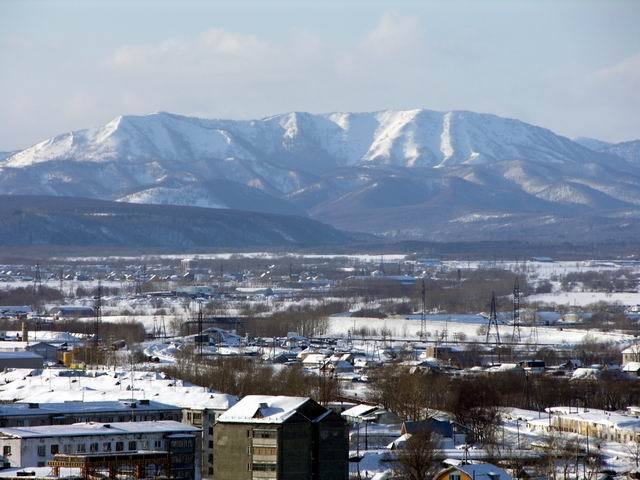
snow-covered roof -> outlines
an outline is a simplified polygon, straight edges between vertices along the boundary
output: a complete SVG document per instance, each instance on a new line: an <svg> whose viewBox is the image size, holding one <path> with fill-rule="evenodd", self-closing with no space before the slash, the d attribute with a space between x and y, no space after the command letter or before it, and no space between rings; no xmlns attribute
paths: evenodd
<svg viewBox="0 0 640 480"><path fill-rule="evenodd" d="M624 354L636 354L640 355L640 344L634 344L624 349L621 353Z"/></svg>
<svg viewBox="0 0 640 480"><path fill-rule="evenodd" d="M5 360L16 359L20 358L21 359L43 359L40 355L30 351L25 351L19 350L21 351L0 351L0 359Z"/></svg>
<svg viewBox="0 0 640 480"><path fill-rule="evenodd" d="M125 412L138 411L180 410L180 407L152 401L142 403L138 401L122 400L124 401L93 401L87 402L77 401L73 401L50 403L22 403L0 404L0 417L41 415L45 414L54 415L73 413Z"/></svg>
<svg viewBox="0 0 640 480"><path fill-rule="evenodd" d="M125 399L147 399L184 408L200 410L206 409L222 411L237 403L237 397L227 394L211 392L206 388L168 377L162 373L120 370L107 372L103 370L89 370L84 374L67 369L56 369L39 370L25 369L15 369L0 374L0 401L18 401L36 403L75 401L119 401Z"/></svg>
<svg viewBox="0 0 640 480"><path fill-rule="evenodd" d="M624 365L622 369L623 371L628 372L636 372L640 370L640 362L634 362L629 362Z"/></svg>
<svg viewBox="0 0 640 480"><path fill-rule="evenodd" d="M459 470L463 472L475 480L509 480L513 478L503 469L492 464L485 463L473 464L462 464L462 463L455 466L451 466L446 470L453 471Z"/></svg>
<svg viewBox="0 0 640 480"><path fill-rule="evenodd" d="M360 404L346 410L340 414L344 417L359 417L367 414L373 411L378 409L379 407L365 404Z"/></svg>
<svg viewBox="0 0 640 480"><path fill-rule="evenodd" d="M50 437L73 436L112 435L138 433L194 433L200 430L193 426L174 421L140 421L142 422L86 423L78 423L70 425L59 425L24 427L6 428L0 428L0 436L6 436L18 438L37 438Z"/></svg>
<svg viewBox="0 0 640 480"><path fill-rule="evenodd" d="M236 404L219 417L219 422L248 423L282 423L298 411L297 410L311 399L307 397L273 396L249 395L243 398Z"/></svg>
<svg viewBox="0 0 640 480"><path fill-rule="evenodd" d="M552 414L552 424L554 417L560 417L566 419L581 421L621 430L633 431L636 432L640 431L640 418L635 417L619 413L595 409L587 409L589 410L579 409L577 413L575 407L555 407L548 409ZM545 426L549 424L549 419L542 419L538 420L532 420L528 423L534 424L539 423Z"/></svg>

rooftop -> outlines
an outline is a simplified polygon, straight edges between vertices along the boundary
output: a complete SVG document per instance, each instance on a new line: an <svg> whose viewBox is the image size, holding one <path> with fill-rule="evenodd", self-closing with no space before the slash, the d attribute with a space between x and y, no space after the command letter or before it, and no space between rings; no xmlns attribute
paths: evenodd
<svg viewBox="0 0 640 480"><path fill-rule="evenodd" d="M173 410L180 410L180 407L153 401L122 400L120 401L90 401L86 402L78 401L72 401L49 403L24 403L0 404L0 417L24 416L49 414L52 415L59 415L71 413L87 413L114 412L128 412L133 410L140 411Z"/></svg>
<svg viewBox="0 0 640 480"><path fill-rule="evenodd" d="M141 422L87 423L78 423L70 425L60 425L25 427L7 428L0 428L0 436L19 438L40 438L47 437L109 435L122 435L134 433L185 433L198 432L200 429L175 421L141 421Z"/></svg>
<svg viewBox="0 0 640 480"><path fill-rule="evenodd" d="M296 413L306 403L311 400L307 397L272 396L248 395L220 416L218 420L222 422L245 423L282 423Z"/></svg>

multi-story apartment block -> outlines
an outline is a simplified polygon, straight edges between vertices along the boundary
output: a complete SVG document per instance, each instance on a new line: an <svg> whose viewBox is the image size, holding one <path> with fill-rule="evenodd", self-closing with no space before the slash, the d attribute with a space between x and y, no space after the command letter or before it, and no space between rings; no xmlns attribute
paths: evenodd
<svg viewBox="0 0 640 480"><path fill-rule="evenodd" d="M334 412L305 397L259 396L251 395L244 398L219 417L214 430L215 461L213 477L217 480L241 480L264 479L291 480L309 479L318 480L339 480L348 478L348 427L346 421Z"/></svg>
<svg viewBox="0 0 640 480"><path fill-rule="evenodd" d="M0 428L0 453L9 460L12 467L32 467L45 466L50 462L55 462L57 456L70 456L86 459L99 456L135 455L144 452L166 453L170 464L174 469L172 478L197 479L201 478L200 467L200 430L195 427L174 421L144 421L140 422L96 423L81 423L69 425Z"/></svg>

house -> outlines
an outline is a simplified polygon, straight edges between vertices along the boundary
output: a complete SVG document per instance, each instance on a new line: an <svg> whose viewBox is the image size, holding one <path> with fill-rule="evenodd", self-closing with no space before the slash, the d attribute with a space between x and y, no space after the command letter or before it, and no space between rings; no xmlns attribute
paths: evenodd
<svg viewBox="0 0 640 480"><path fill-rule="evenodd" d="M200 432L197 428L174 421L150 421L144 422L90 423L78 423L71 425L62 425L10 428L0 428L0 449L14 467L42 467L59 458L58 455L75 456L85 458L106 455L130 455L142 452L164 452L170 456L169 460L170 464L180 465L180 472L175 471L172 478L193 479L200 478L199 464L200 440Z"/></svg>
<svg viewBox="0 0 640 480"><path fill-rule="evenodd" d="M214 432L214 478L228 480L271 479L299 479L312 478L320 480L346 480L348 476L348 427L346 422L334 412L323 407L311 399L304 397L270 396L249 395L245 397L218 418Z"/></svg>
<svg viewBox="0 0 640 480"><path fill-rule="evenodd" d="M636 361L631 361L633 362L626 362L622 368L622 371L635 376L640 376L640 362Z"/></svg>
<svg viewBox="0 0 640 480"><path fill-rule="evenodd" d="M640 344L635 344L625 348L622 352L622 362L623 366L631 362L640 362Z"/></svg>
<svg viewBox="0 0 640 480"><path fill-rule="evenodd" d="M479 463L477 464L460 464L446 468L434 476L434 480L512 480L512 476L508 474L505 470L492 464L486 463Z"/></svg>
<svg viewBox="0 0 640 480"><path fill-rule="evenodd" d="M401 428L401 435L409 434L410 435L426 431L431 431L440 438L440 448L455 448L455 446L466 443L467 431L461 425L446 418L438 418L433 417L420 421L404 421Z"/></svg>
<svg viewBox="0 0 640 480"><path fill-rule="evenodd" d="M366 422L381 424L400 424L403 420L396 414L378 406L363 404L359 404L342 412L342 417L348 422L354 424Z"/></svg>

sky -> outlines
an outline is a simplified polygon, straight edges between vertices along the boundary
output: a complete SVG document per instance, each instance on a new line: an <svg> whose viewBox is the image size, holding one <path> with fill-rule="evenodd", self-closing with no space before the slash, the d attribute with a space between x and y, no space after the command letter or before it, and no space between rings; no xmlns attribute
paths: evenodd
<svg viewBox="0 0 640 480"><path fill-rule="evenodd" d="M290 111L328 112L397 109L471 110L512 117L551 129L568 137L585 136L616 142L640 137L640 0L555 0L390 1L286 0L182 1L3 0L0 4L0 151L24 148L59 133L101 125L119 115L162 111L213 118L257 118Z"/></svg>

